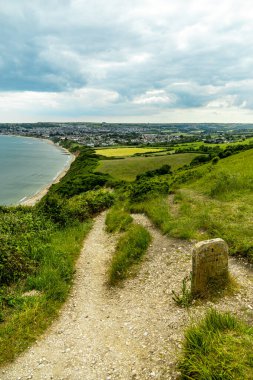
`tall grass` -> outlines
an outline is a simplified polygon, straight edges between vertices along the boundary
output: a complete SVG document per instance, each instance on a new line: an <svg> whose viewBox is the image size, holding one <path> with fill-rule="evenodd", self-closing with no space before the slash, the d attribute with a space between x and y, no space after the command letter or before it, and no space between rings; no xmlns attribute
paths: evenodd
<svg viewBox="0 0 253 380"><path fill-rule="evenodd" d="M203 380L239 380L243 379L248 380L253 379L253 329L245 325L234 317L229 313L220 313L211 308L203 320L195 326L191 326L186 332L182 355L179 362L179 368L181 372L182 380L190 379Z"/></svg>
<svg viewBox="0 0 253 380"><path fill-rule="evenodd" d="M106 223L106 228L107 232L119 232L126 231L130 225L132 223L133 219L130 214L126 211L123 209L125 208L120 206L122 205L116 205L109 210L106 216L105 225Z"/></svg>
<svg viewBox="0 0 253 380"><path fill-rule="evenodd" d="M135 264L139 263L146 251L151 240L151 237L148 231L142 226L135 224L133 224L124 235L120 238L116 248L116 250L112 258L111 263L109 270L109 285L115 285L121 281L129 276L132 272Z"/></svg>

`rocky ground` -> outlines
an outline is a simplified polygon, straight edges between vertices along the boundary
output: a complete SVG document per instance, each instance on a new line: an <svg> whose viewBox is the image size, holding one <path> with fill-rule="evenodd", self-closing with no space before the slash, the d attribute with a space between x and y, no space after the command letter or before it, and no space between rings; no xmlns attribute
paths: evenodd
<svg viewBox="0 0 253 380"><path fill-rule="evenodd" d="M0 380L52 379L59 380L118 380L175 379L179 378L176 365L182 342L184 329L191 321L202 316L209 307L214 306L218 309L231 311L252 322L253 318L253 271L245 264L232 258L230 262L230 270L241 286L236 294L219 300L215 304L208 302L193 306L189 309L179 308L172 299L172 290L180 291L183 279L191 270L191 257L192 243L167 238L152 226L148 219L142 215L135 215L135 221L144 225L149 229L153 239L146 257L140 267L138 275L126 281L122 287L111 289L106 285L108 264L117 240L115 236L109 235L104 230L105 212L95 219L94 227L86 239L77 267L75 282L69 299L61 311L59 318L39 341L23 354L13 363L2 369L0 373Z"/></svg>

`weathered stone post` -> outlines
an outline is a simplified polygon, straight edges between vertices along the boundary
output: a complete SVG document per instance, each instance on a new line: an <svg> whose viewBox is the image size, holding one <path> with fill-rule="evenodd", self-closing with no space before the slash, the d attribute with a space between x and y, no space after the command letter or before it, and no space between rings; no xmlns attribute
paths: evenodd
<svg viewBox="0 0 253 380"><path fill-rule="evenodd" d="M202 296L206 294L211 284L213 291L216 286L219 292L220 287L226 284L228 279L228 247L226 243L223 239L218 238L214 239L198 242L193 249L192 262L192 277L191 290L193 296Z"/></svg>

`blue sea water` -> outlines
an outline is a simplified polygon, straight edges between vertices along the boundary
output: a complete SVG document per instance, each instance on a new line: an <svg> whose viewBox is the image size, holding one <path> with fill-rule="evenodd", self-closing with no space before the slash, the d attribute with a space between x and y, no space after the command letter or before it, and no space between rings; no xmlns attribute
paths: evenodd
<svg viewBox="0 0 253 380"><path fill-rule="evenodd" d="M68 165L71 158L64 150L44 140L32 138L13 136L6 136L0 135L0 205L8 205L17 204L26 197L32 196L52 182L59 173Z"/></svg>

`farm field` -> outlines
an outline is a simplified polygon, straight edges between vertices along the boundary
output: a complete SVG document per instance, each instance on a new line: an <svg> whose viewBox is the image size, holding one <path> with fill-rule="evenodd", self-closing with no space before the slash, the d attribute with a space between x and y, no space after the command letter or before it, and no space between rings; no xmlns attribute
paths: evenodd
<svg viewBox="0 0 253 380"><path fill-rule="evenodd" d="M102 160L96 170L96 171L109 174L113 177L119 180L132 181L136 178L137 175L147 171L157 169L166 164L171 165L173 171L174 170L186 164L188 164L199 154L191 153L183 153L185 154L167 155L162 156L142 157L129 157L124 159L114 160Z"/></svg>
<svg viewBox="0 0 253 380"><path fill-rule="evenodd" d="M161 152L165 149L161 148L152 148L154 147L148 148L128 147L118 147L116 148L110 148L96 149L96 154L102 155L106 157L118 157L131 156L137 153L144 154L144 153L157 152Z"/></svg>
<svg viewBox="0 0 253 380"><path fill-rule="evenodd" d="M220 147L221 149L225 149L230 146L241 145L245 145L252 144L253 142L253 138L247 138L247 139L240 141L233 142L227 143L205 143L201 141L194 142L190 142L177 144L173 147L176 149L180 149L189 148L197 149L201 146L212 147L214 148L216 146Z"/></svg>

